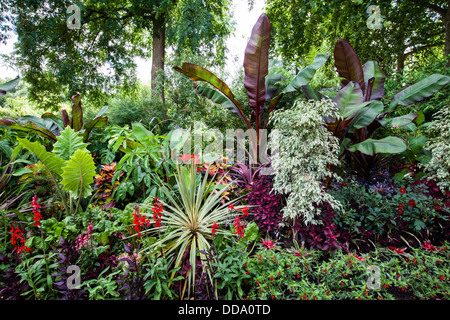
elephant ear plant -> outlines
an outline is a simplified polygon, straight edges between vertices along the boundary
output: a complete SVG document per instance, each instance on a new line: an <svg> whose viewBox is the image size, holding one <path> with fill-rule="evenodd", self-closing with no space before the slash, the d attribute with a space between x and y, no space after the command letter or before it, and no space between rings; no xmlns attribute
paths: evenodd
<svg viewBox="0 0 450 320"><path fill-rule="evenodd" d="M202 81L211 85L212 87L193 84L197 92L238 115L248 129L255 128L256 140L256 145L252 145L252 152L256 155L254 160L258 161L261 138L260 129L266 129L270 115L276 108L281 98L284 94L305 88L311 80L316 72L328 59L327 55L318 54L311 64L299 72L285 88L280 91L277 84L281 79L281 73L269 73L269 66L279 66L282 62L275 60L269 60L269 53L271 30L271 24L267 15L262 13L252 30L251 36L246 48L243 63L245 76L244 83L249 100L249 104L252 110L250 115L246 115L241 105L235 98L228 85L211 72L200 66L189 63L183 63L181 68L177 66L173 69L196 81ZM281 93L275 95L276 91Z"/></svg>
<svg viewBox="0 0 450 320"><path fill-rule="evenodd" d="M43 145L38 142L30 142L29 140L18 138L20 146L31 151L47 170L56 189L64 207L67 215L71 215L77 213L79 209L81 199L90 195L92 191L91 185L95 174L95 166L93 158L86 148L87 144L83 142L83 138L74 130L69 126L62 131L60 136L58 136L52 152L47 151ZM73 207L72 200L77 200L75 208Z"/></svg>
<svg viewBox="0 0 450 320"><path fill-rule="evenodd" d="M363 176L367 177L374 166L382 159L380 154L394 154L404 152L407 148L406 142L396 136L389 136L378 140L371 138L375 130L382 126L389 126L395 128L408 126L419 116L413 113L395 117L389 117L396 109L398 105L406 106L422 100L434 94L450 82L450 77L444 75L434 74L403 90L395 95L387 107L381 100L384 95L384 85L385 77L376 61L369 61L362 67L358 56L352 47L347 41L340 39L335 46L334 54L336 70L342 79L342 88L333 99L338 111L338 117L326 117L327 128L340 140L340 156L349 153L354 161L358 170ZM316 94L307 96L312 99L319 99Z"/></svg>

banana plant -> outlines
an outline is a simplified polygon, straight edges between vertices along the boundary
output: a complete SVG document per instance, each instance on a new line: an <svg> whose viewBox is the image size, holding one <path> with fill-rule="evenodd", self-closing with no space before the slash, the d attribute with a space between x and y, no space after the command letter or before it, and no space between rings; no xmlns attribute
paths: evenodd
<svg viewBox="0 0 450 320"><path fill-rule="evenodd" d="M0 97L6 95L7 92L12 90L18 85L20 78L18 75L15 79L11 80L0 85Z"/></svg>
<svg viewBox="0 0 450 320"><path fill-rule="evenodd" d="M395 117L389 117L399 105L407 106L431 96L450 82L450 77L438 74L434 74L403 90L395 95L387 107L381 100L384 95L384 87L385 77L376 61L368 61L363 67L358 56L353 48L347 41L341 39L336 42L334 51L335 67L341 79L341 89L333 99L338 110L338 116L326 118L327 129L340 139L342 157L346 151L350 153L358 168L365 175L382 159L381 154L395 154L403 152L408 148L406 142L396 136L389 136L382 139L375 139L371 138L375 130L382 126L388 126L394 128L410 126L416 119L418 115L414 113ZM310 95L310 98L318 99L317 96Z"/></svg>
<svg viewBox="0 0 450 320"><path fill-rule="evenodd" d="M83 115L83 111L81 105L81 97L79 92L71 97L72 103L72 114L70 118L65 108L61 110L62 119L51 113L45 113L40 118L35 116L26 116L13 120L8 118L0 121L0 123L8 128L28 132L33 132L49 140L56 142L60 132L69 126L80 134L83 138L84 142L87 142L90 132L96 127L102 127L107 124L108 117L104 116L108 108L108 105L103 106L96 116L91 121L84 122Z"/></svg>
<svg viewBox="0 0 450 320"><path fill-rule="evenodd" d="M30 140L18 138L19 145L31 151L47 170L56 188L67 215L73 215L79 211L81 199L89 196L92 191L91 185L95 174L95 164L92 156L86 148L87 144L83 142L83 139L75 130L68 126L61 133L57 138L57 142L54 145L53 152L49 152L41 143L28 141ZM78 200L74 209L72 199Z"/></svg>
<svg viewBox="0 0 450 320"><path fill-rule="evenodd" d="M277 73L269 73L270 66L280 65L281 62L276 60L269 60L269 51L271 32L271 24L267 14L262 14L258 19L252 30L251 36L246 48L243 63L245 76L244 83L249 100L249 104L252 110L250 115L245 114L243 109L226 83L225 83L214 74L201 66L189 63L183 63L181 67L175 66L174 69L195 81L207 82L212 87L206 86L201 86L194 83L194 87L198 93L238 115L248 130L254 127L256 134L256 154L259 155L260 141L260 129L266 129L270 115L284 94L298 90L305 89L317 70L328 60L328 56L321 54L317 55L312 63L298 73L291 81L279 94L275 95L279 88L277 84L281 79L281 74ZM266 119L263 118L265 114Z"/></svg>

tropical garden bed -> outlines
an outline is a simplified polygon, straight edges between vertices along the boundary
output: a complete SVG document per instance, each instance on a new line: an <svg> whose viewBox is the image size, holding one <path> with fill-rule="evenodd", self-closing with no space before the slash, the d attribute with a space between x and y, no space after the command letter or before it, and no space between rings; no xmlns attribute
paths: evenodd
<svg viewBox="0 0 450 320"><path fill-rule="evenodd" d="M174 69L192 79L197 93L230 110L239 116L250 137L240 162L207 148L213 142L222 139L210 139L208 130L174 130L162 132L138 122L123 126L108 124L108 107L103 107L91 121L84 120L80 94L72 95L72 112L62 111L60 116L47 113L39 117L4 118L1 122L0 242L0 299L51 300L239 299L284 300L333 300L448 299L450 290L450 226L449 107L442 107L429 122L420 110L406 114L406 107L427 99L450 82L447 75L432 74L390 96L385 96L385 77L376 61L368 61L363 68L355 51L346 40L337 40L333 57L340 85L337 91L315 89L309 84L315 74L329 59L329 55L319 54L281 88L283 74L277 68L278 64L268 59L271 25L266 15L262 15L253 29L244 60L245 76L244 85L249 97L250 117L225 83L209 71L195 64L186 63ZM302 92L288 108L275 109L283 97ZM263 134L267 134L270 157L264 158L259 151L265 149ZM18 79L2 85L2 96L17 85ZM231 144L239 149L242 132L235 131ZM205 141L191 145L195 135L204 135Z"/></svg>

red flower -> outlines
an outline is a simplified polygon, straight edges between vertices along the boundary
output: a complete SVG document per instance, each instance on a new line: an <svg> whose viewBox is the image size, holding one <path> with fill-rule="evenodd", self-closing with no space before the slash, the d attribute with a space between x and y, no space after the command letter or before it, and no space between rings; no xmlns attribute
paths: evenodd
<svg viewBox="0 0 450 320"><path fill-rule="evenodd" d="M248 217L248 208L246 205L242 210L242 211L244 215L244 216Z"/></svg>
<svg viewBox="0 0 450 320"><path fill-rule="evenodd" d="M405 194L406 193L406 189L402 187L402 188L399 189L400 193Z"/></svg>
<svg viewBox="0 0 450 320"><path fill-rule="evenodd" d="M438 251L439 249L431 245L429 241L425 242L424 241L423 249L433 251Z"/></svg>
<svg viewBox="0 0 450 320"><path fill-rule="evenodd" d="M212 226L212 233L214 238L215 236L216 229L220 228L219 227L215 221Z"/></svg>
<svg viewBox="0 0 450 320"><path fill-rule="evenodd" d="M187 154L184 154L178 158L180 159L184 162L188 162L191 158L191 156Z"/></svg>
<svg viewBox="0 0 450 320"><path fill-rule="evenodd" d="M437 203L434 207L434 208L436 211L440 210L440 207Z"/></svg>
<svg viewBox="0 0 450 320"><path fill-rule="evenodd" d="M408 202L409 206L413 206L412 207L416 205L415 201L413 200L409 200Z"/></svg>
<svg viewBox="0 0 450 320"><path fill-rule="evenodd" d="M228 207L228 209L233 210L235 210L234 206L232 205L234 204L230 204Z"/></svg>
<svg viewBox="0 0 450 320"><path fill-rule="evenodd" d="M403 203L399 203L398 207L400 208L404 208L404 207Z"/></svg>
<svg viewBox="0 0 450 320"><path fill-rule="evenodd" d="M11 238L11 244L15 245L14 250L16 250L18 254L25 252L29 252L31 249L23 244L26 242L26 241L24 237L23 230L15 226L11 225L9 226L11 227L10 232L12 233Z"/></svg>
<svg viewBox="0 0 450 320"><path fill-rule="evenodd" d="M400 215L403 214L403 210L400 208L397 210Z"/></svg>
<svg viewBox="0 0 450 320"><path fill-rule="evenodd" d="M401 254L407 249L405 248L401 249L392 247L393 246L389 246L389 249L397 253Z"/></svg>
<svg viewBox="0 0 450 320"><path fill-rule="evenodd" d="M33 216L34 226L39 226L41 225L40 221L42 218L42 214L41 216L40 210L41 206L38 202L38 199L36 193L32 198L32 200L31 205L33 209L32 212Z"/></svg>
<svg viewBox="0 0 450 320"><path fill-rule="evenodd" d="M263 244L263 245L266 249L270 249L274 247L275 245L275 244L272 240L264 241L266 240L261 240Z"/></svg>

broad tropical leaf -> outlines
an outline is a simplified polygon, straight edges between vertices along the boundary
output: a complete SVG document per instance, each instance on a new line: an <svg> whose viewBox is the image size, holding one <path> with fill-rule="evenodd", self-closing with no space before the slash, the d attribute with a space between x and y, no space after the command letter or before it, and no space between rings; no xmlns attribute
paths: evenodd
<svg viewBox="0 0 450 320"><path fill-rule="evenodd" d="M373 100L365 103L363 103L368 105L364 107L354 116L348 126L352 129L358 129L369 126L376 118L379 114L383 112L384 106L382 102L377 100Z"/></svg>
<svg viewBox="0 0 450 320"><path fill-rule="evenodd" d="M363 103L364 99L363 92L357 82L351 81L342 89L338 93L334 100L340 112L340 114L344 119L352 115L363 107Z"/></svg>
<svg viewBox="0 0 450 320"><path fill-rule="evenodd" d="M84 132L82 133L83 139L86 142L89 135L93 128L98 128L102 127L106 125L108 120L108 117L104 116L105 117L100 116L88 121L84 125Z"/></svg>
<svg viewBox="0 0 450 320"><path fill-rule="evenodd" d="M20 78L18 75L15 79L9 81L2 84L0 84L0 97L6 94L6 92L11 90L15 88L18 85Z"/></svg>
<svg viewBox="0 0 450 320"><path fill-rule="evenodd" d="M203 67L194 64L188 63L183 63L181 68L177 66L173 67L173 69L185 75L194 81L204 81L210 84L226 96L230 100L235 104L240 113L245 120L248 128L251 128L250 124L246 118L241 106L239 102L235 99L234 95L226 84L225 82L224 82L211 72Z"/></svg>
<svg viewBox="0 0 450 320"><path fill-rule="evenodd" d="M54 145L53 152L59 157L65 160L69 160L70 157L74 154L76 150L85 150L88 144L83 142L83 137L79 135L80 134L69 126L68 126L62 131L60 136L58 136L57 141Z"/></svg>
<svg viewBox="0 0 450 320"><path fill-rule="evenodd" d="M42 163L50 172L58 174L60 177L62 174L62 167L65 163L65 161L54 154L50 152L46 151L45 147L38 142L30 142L29 140L25 139L18 138L19 143L25 148L32 152Z"/></svg>
<svg viewBox="0 0 450 320"><path fill-rule="evenodd" d="M251 36L246 48L243 62L245 75L244 82L244 86L247 90L247 94L249 98L249 104L252 109L252 119L256 119L256 123L260 123L260 121L263 111L264 104L266 100L266 92L265 79L268 74L268 62L271 31L271 24L267 15L263 13L258 19L252 30Z"/></svg>
<svg viewBox="0 0 450 320"><path fill-rule="evenodd" d="M265 81L266 93L266 101L270 100L278 89L277 81L278 83L282 78L282 73L275 73L271 71L276 67L280 67L282 66L282 62L278 60L270 59L269 62L269 73L266 77Z"/></svg>
<svg viewBox="0 0 450 320"><path fill-rule="evenodd" d="M348 148L349 151L354 152L358 150L362 153L369 155L373 155L377 153L392 153L390 154L400 153L406 150L407 146L405 142L401 138L389 136L379 140L371 139L371 138L363 141L357 144L353 145Z"/></svg>
<svg viewBox="0 0 450 320"><path fill-rule="evenodd" d="M406 106L422 100L432 95L438 91L450 82L450 77L443 75L438 74L434 74L430 76L403 90L395 95L392 100L389 106L389 111L394 111L398 104Z"/></svg>
<svg viewBox="0 0 450 320"><path fill-rule="evenodd" d="M34 123L30 121L29 121L24 124L20 124L11 119L5 119L0 121L0 124L4 125L12 129L28 132L32 132L37 134L45 138L55 141L57 140L56 134L47 129L42 127L40 127Z"/></svg>
<svg viewBox="0 0 450 320"><path fill-rule="evenodd" d="M365 92L365 82L363 69L359 58L352 46L345 40L339 39L336 44L334 50L335 66L339 75L344 79L341 82L343 87L347 85L351 81L358 82L362 91Z"/></svg>
<svg viewBox="0 0 450 320"><path fill-rule="evenodd" d="M363 68L365 83L366 87L367 87L369 79L374 78L374 81L370 97L365 97L366 101L381 99L384 94L384 90L385 76L382 72L377 61L367 61Z"/></svg>
<svg viewBox="0 0 450 320"><path fill-rule="evenodd" d="M384 127L385 126L392 126L390 127L395 128L402 127L408 125L414 121L417 118L418 114L411 114L413 113L405 115L396 117L381 121Z"/></svg>
<svg viewBox="0 0 450 320"><path fill-rule="evenodd" d="M86 197L90 195L92 191L91 185L94 181L93 179L95 175L95 166L94 161L90 153L82 150L76 150L74 154L62 169L62 180L61 182L65 190L70 192L72 197L77 198L81 195L81 197Z"/></svg>
<svg viewBox="0 0 450 320"><path fill-rule="evenodd" d="M315 74L317 70L325 64L329 57L328 55L318 54L314 59L312 63L303 69L297 74L283 91L283 93L292 92L301 89L301 87L307 85L311 81Z"/></svg>

